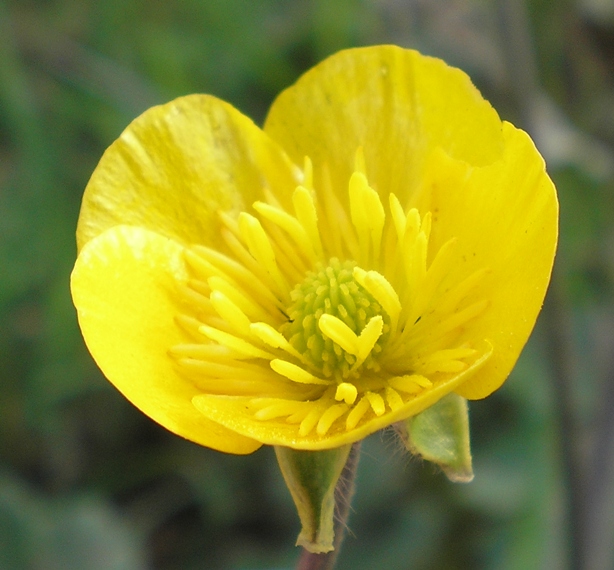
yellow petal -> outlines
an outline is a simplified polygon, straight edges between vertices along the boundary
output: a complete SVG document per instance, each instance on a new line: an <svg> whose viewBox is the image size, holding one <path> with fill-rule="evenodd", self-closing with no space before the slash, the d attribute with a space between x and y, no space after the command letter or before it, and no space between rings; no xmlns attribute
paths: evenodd
<svg viewBox="0 0 614 570"><path fill-rule="evenodd" d="M261 190L268 186L275 194L297 185L292 166L281 149L249 119L228 104L207 95L190 95L150 109L131 123L118 139L107 149L91 178L85 192L77 232L79 250L88 241L106 229L120 224L144 227L182 243L220 244L218 210L239 212L261 196Z"/></svg>
<svg viewBox="0 0 614 570"><path fill-rule="evenodd" d="M180 307L173 301L177 280L185 281L187 275L182 256L182 247L174 241L144 229L117 225L88 242L79 254L71 279L71 288L82 332L89 350L105 375L136 407L169 430L197 443L222 451L239 454L250 453L259 447L260 443L231 431L200 414L192 405L191 399L200 392L175 372L168 350L175 345L186 342L186 337L173 321Z"/></svg>
<svg viewBox="0 0 614 570"><path fill-rule="evenodd" d="M440 146L453 157L478 165L489 164L499 156L502 148L501 123L495 111L480 95L466 74L437 59L394 46L379 46L341 51L315 66L276 99L267 118L264 130L279 142L297 165L306 154L313 160L315 185L321 184L319 165L326 162L340 198L346 203L346 196L342 194L353 171L357 148L363 146L368 182L387 200L390 192L394 193L405 207L410 192L415 189L424 160L432 147Z"/></svg>
<svg viewBox="0 0 614 570"><path fill-rule="evenodd" d="M375 432L396 422L417 414L434 404L447 394L454 390L482 368L492 356L492 346L487 341L481 348L482 355L464 371L433 387L423 391L414 398L393 411L389 410L351 429L346 429L346 421L342 418L322 435L318 434L317 430L312 430L306 435L299 435L300 427L295 423L291 423L282 418L271 419L267 421L256 419L250 407L251 398L220 396L203 394L194 397L194 406L208 418L221 424L238 433L251 436L265 444L291 447L296 449L313 450L330 449L360 440ZM316 424L325 411L324 407L321 414L315 417ZM315 412L317 404L312 408Z"/></svg>
<svg viewBox="0 0 614 570"><path fill-rule="evenodd" d="M421 208L434 212L430 245L431 251L435 251L451 237L457 238L457 260L448 277L450 283L458 283L481 268L488 270L473 291L476 300L486 300L489 307L467 326L467 338L490 338L494 347L493 356L483 369L457 390L460 395L472 399L483 398L499 387L509 374L529 336L541 307L550 277L557 242L558 222L558 205L554 186L545 172L544 163L527 134L504 122L502 131L505 148L502 159L484 168L475 168L447 156L442 152L434 152L424 175Z"/></svg>

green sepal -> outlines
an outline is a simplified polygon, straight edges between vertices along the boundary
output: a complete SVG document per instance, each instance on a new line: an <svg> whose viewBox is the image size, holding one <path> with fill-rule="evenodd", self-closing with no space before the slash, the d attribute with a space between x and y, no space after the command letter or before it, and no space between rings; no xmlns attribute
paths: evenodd
<svg viewBox="0 0 614 570"><path fill-rule="evenodd" d="M276 446L275 451L281 471L297 508L302 527L296 543L312 553L325 553L333 550L334 532L335 488L349 455L351 444L335 449L319 451L306 451Z"/></svg>
<svg viewBox="0 0 614 570"><path fill-rule="evenodd" d="M467 400L452 392L421 413L404 421L406 447L411 452L439 465L450 480L456 482L470 482L473 478Z"/></svg>

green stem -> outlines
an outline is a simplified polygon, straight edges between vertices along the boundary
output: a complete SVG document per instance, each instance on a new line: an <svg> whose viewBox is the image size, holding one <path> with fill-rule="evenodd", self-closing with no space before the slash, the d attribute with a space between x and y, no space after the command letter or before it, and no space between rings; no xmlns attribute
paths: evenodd
<svg viewBox="0 0 614 570"><path fill-rule="evenodd" d="M348 458L335 489L335 527L334 550L328 553L322 554L311 553L304 548L295 570L333 570L347 526L347 521L355 488L355 479L360 453L361 442L356 442L352 447Z"/></svg>

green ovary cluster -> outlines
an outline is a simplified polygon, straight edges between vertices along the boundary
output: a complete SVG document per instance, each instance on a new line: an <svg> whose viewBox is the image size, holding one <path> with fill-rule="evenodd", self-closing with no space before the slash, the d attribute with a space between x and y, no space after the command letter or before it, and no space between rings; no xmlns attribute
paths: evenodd
<svg viewBox="0 0 614 570"><path fill-rule="evenodd" d="M333 257L326 266L319 262L314 271L309 272L303 282L297 285L291 292L292 305L288 309L289 322L282 327L281 331L295 349L324 377L341 381L345 380L360 370L369 369L378 372L377 356L381 351L389 330L389 319L379 303L354 278L353 271L357 264L351 261L342 262ZM322 333L317 322L323 314L333 315L341 320L358 336L372 317L380 315L384 321L383 333L377 341L370 354L357 370L352 369L357 357L347 352L340 346Z"/></svg>

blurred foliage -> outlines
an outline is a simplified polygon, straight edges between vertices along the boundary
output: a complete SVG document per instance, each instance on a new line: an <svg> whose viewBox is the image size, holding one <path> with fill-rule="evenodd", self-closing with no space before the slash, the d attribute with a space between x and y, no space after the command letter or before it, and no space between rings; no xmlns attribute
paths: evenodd
<svg viewBox="0 0 614 570"><path fill-rule="evenodd" d="M388 42L420 49L464 68L504 117L523 122L501 31L518 24L505 19L505 0L258 0L104 0L0 0L0 469L0 567L4 569L277 569L293 567L298 521L270 448L248 457L229 456L198 447L169 434L132 408L102 377L82 344L67 285L75 254L74 233L82 191L102 152L133 118L148 107L191 92L215 93L261 123L274 96L318 60L343 47ZM364 445L350 530L339 563L339 569L506 570L612 567L614 503L613 349L614 213L612 148L614 144L614 10L609 0L527 1L529 49L533 48L543 105L533 105L536 137L560 191L562 235L553 298L510 381L491 398L471 405L475 479L470 485L452 485L435 468L409 458L390 434L372 436ZM585 551L582 565L572 563L578 546Z"/></svg>

